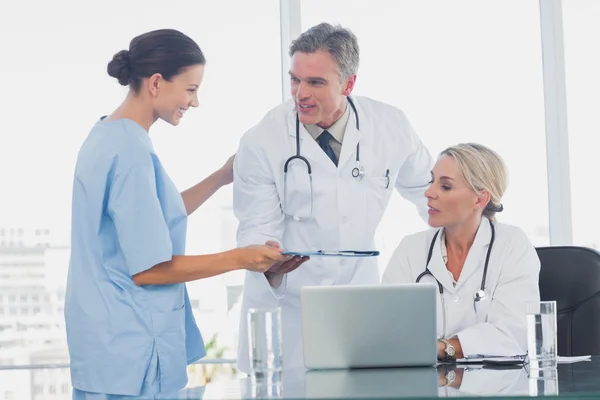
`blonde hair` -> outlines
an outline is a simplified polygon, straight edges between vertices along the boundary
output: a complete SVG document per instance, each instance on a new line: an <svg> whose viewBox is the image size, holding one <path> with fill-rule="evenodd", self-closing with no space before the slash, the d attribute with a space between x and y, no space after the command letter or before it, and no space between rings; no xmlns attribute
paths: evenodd
<svg viewBox="0 0 600 400"><path fill-rule="evenodd" d="M473 191L478 192L482 190L487 190L490 194L490 200L483 212L484 216L493 221L496 221L495 214L503 210L501 200L507 186L508 176L507 170L504 162L500 156L494 151L487 147L476 143L462 143L448 148L441 152L440 157L445 155L452 157L455 161L459 170Z"/></svg>

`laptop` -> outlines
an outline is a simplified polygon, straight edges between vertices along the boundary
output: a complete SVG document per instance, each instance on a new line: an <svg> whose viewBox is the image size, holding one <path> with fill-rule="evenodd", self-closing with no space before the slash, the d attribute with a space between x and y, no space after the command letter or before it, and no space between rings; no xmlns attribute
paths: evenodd
<svg viewBox="0 0 600 400"><path fill-rule="evenodd" d="M301 290L302 333L305 368L313 369L434 366L437 360L436 285L427 283L412 283L408 284L344 286L327 286L305 287Z"/></svg>

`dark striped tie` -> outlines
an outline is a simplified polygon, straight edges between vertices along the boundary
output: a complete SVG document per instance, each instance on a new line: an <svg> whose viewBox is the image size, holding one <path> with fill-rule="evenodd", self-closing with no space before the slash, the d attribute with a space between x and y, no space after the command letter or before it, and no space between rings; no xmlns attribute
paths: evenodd
<svg viewBox="0 0 600 400"><path fill-rule="evenodd" d="M337 158L333 149L330 144L330 141L334 138L326 129L317 137L317 141L319 145L323 150L327 156L331 159L333 163L337 166Z"/></svg>

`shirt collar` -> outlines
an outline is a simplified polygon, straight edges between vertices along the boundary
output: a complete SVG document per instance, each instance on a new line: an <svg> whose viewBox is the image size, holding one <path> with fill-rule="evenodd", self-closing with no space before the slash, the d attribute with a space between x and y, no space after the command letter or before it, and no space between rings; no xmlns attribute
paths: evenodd
<svg viewBox="0 0 600 400"><path fill-rule="evenodd" d="M340 143L342 143L348 121L349 120L350 112L348 105L346 102L346 108L343 115L330 127L326 130L331 134L334 139ZM309 125L305 125L306 129L315 140L320 136L324 129L315 124L311 124Z"/></svg>

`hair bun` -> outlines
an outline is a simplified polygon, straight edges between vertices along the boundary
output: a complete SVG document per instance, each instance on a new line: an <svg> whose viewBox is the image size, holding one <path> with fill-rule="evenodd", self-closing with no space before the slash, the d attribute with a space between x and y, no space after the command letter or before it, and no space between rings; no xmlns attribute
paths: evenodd
<svg viewBox="0 0 600 400"><path fill-rule="evenodd" d="M126 86L129 84L130 79L131 75L130 54L128 50L121 50L113 56L113 59L108 63L107 70L109 76L116 78L121 85Z"/></svg>

